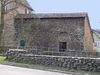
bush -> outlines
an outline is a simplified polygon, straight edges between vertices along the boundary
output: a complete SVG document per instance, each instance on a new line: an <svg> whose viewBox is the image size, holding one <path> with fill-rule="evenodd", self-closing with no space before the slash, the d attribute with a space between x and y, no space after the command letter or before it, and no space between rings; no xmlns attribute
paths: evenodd
<svg viewBox="0 0 100 75"><path fill-rule="evenodd" d="M2 54L6 53L9 49L10 48L4 47L0 47L0 54Z"/></svg>

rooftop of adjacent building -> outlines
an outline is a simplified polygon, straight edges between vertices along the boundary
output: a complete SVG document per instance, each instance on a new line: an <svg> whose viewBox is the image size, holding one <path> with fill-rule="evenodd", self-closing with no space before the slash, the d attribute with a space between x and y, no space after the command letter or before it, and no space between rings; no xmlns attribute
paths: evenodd
<svg viewBox="0 0 100 75"><path fill-rule="evenodd" d="M18 4L19 3L25 7L26 7L31 10L33 11L32 7L30 5L27 0L20 0L20 3L19 1ZM17 2L18 1L12 1L8 3L10 4L12 2L16 2L17 4ZM1 3L0 5L1 6ZM0 9L1 11L1 8Z"/></svg>
<svg viewBox="0 0 100 75"><path fill-rule="evenodd" d="M22 4L32 10L33 10L29 3L28 4L27 0L20 0Z"/></svg>
<svg viewBox="0 0 100 75"><path fill-rule="evenodd" d="M92 31L94 35L94 40L98 40L96 39L100 40L100 30L96 30L92 29Z"/></svg>

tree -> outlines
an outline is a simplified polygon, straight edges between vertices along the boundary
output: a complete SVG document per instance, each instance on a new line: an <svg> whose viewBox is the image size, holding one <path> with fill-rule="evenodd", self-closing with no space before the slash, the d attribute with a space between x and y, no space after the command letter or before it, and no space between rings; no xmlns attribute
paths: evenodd
<svg viewBox="0 0 100 75"><path fill-rule="evenodd" d="M20 0L13 0L15 1L9 0L0 0L1 9L0 13L1 11L1 16L0 20L1 18L0 31L0 45L1 43L1 39L3 38L1 38L3 31L5 22L4 19L5 14L6 14L14 10L14 11L18 11L16 10L19 6L19 4L21 4ZM8 10L7 7L8 3L9 4L13 2L17 3L16 4L16 6Z"/></svg>

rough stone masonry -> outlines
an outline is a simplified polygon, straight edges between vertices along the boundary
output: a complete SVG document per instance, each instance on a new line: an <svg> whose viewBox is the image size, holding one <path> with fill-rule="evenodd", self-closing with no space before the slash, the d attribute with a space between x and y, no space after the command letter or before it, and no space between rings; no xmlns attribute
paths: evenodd
<svg viewBox="0 0 100 75"><path fill-rule="evenodd" d="M7 55L7 60L11 61L24 63L33 64L39 64L55 67L62 67L68 69L82 70L87 71L93 71L100 72L100 58L96 58L86 57L79 57L65 56L59 56L45 55L40 55L32 54L28 54L27 51L23 50L25 51L21 50L17 51L16 49L16 51L12 50L8 52Z"/></svg>
<svg viewBox="0 0 100 75"><path fill-rule="evenodd" d="M19 45L19 41L21 40L25 40L26 42L26 48L27 46L30 47L37 47L54 48L54 51L60 52L75 51L92 51L93 49L93 37L92 35L90 26L87 13L57 13L59 14L55 13L56 14L51 13L49 14L21 14L16 16L15 21L16 36L16 40L15 40L17 45Z"/></svg>

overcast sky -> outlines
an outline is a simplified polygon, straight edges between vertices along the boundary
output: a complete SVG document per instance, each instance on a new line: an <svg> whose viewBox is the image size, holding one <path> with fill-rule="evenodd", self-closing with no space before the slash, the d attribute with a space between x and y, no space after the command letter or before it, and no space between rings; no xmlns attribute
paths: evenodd
<svg viewBox="0 0 100 75"><path fill-rule="evenodd" d="M91 25L92 28L95 29L100 29L100 0L28 0L28 1L31 5L33 9L34 9L36 13L67 13L82 12L87 12L88 13Z"/></svg>

